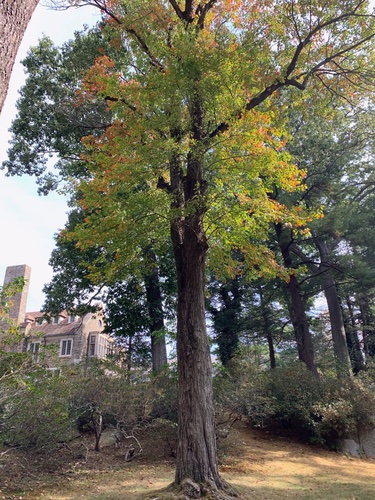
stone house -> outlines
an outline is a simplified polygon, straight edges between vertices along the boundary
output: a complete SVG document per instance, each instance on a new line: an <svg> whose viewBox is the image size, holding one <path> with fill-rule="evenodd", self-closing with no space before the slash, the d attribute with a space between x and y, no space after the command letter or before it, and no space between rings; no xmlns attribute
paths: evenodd
<svg viewBox="0 0 375 500"><path fill-rule="evenodd" d="M13 350L24 352L28 351L32 353L35 361L40 361L43 353L43 361L52 369L65 364L76 364L86 358L104 359L112 352L114 341L108 334L104 333L104 314L102 309L94 313L88 313L82 317L72 315L65 311L48 321L41 312L26 312L27 299L31 270L28 265L7 267L4 282L4 286L13 281L16 277L23 276L27 282L22 291L10 299L12 304L9 314L10 318L19 325L22 338L18 344L13 346Z"/></svg>

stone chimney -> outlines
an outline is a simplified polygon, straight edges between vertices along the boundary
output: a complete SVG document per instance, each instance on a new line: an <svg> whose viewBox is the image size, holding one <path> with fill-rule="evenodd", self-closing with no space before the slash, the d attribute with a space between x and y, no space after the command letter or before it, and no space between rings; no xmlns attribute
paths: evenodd
<svg viewBox="0 0 375 500"><path fill-rule="evenodd" d="M4 286L8 285L18 277L22 276L25 280L25 285L23 288L22 292L17 293L16 295L10 298L12 305L9 312L9 316L19 324L23 323L25 320L27 302L29 287L30 278L31 272L31 268L26 265L19 265L17 266L11 266L7 267L4 280Z"/></svg>

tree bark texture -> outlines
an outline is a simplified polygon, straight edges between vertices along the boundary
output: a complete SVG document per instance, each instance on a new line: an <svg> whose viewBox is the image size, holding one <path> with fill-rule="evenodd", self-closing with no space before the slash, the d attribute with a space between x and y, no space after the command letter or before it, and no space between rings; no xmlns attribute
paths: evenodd
<svg viewBox="0 0 375 500"><path fill-rule="evenodd" d="M206 210L205 199L206 183L204 179L203 161L204 157L204 111L200 98L198 88L194 86L189 109L192 125L191 131L194 142L186 158L182 160L179 154L170 157L170 172L172 197L171 208L177 213L171 223L171 235L177 278L177 355L178 377L178 441L175 482L174 487L181 491L187 498L200 498L206 496L208 492L218 499L230 498L236 494L219 475L218 467L212 382L212 367L209 342L206 330L205 303L205 267L208 245L203 223ZM172 134L178 143L179 137L179 130L174 130Z"/></svg>
<svg viewBox="0 0 375 500"><path fill-rule="evenodd" d="M28 24L39 0L0 0L0 92L0 111L1 113L7 93L11 74L17 53Z"/></svg>
<svg viewBox="0 0 375 500"><path fill-rule="evenodd" d="M172 236L177 273L178 301L177 334L178 384L178 440L175 485L179 486L188 498L200 498L206 496L207 492L217 492L216 498L230 498L236 494L219 475L217 453L212 383L212 367L209 342L206 330L205 311L205 260L207 249L206 239L203 228L203 216L191 216L186 218L178 218L172 225Z"/></svg>
<svg viewBox="0 0 375 500"><path fill-rule="evenodd" d="M176 481L179 485L184 479L189 478L198 484L211 480L216 482L218 478L212 386L212 376L209 344L206 331L204 290L205 280L205 263L206 247L205 238L199 238L193 228L185 221L180 220L172 229L179 234L183 234L183 240L179 246L175 245L175 254L178 282L177 356L178 360L179 394L178 402L179 408L179 442L177 460Z"/></svg>
<svg viewBox="0 0 375 500"><path fill-rule="evenodd" d="M206 330L205 307L205 266L207 243L203 225L204 210L197 209L193 214L176 217L171 226L171 233L177 276L178 309L177 316L178 399L179 431L175 484L193 489L197 498L204 495L204 487L219 491L225 488L225 483L219 476L218 468L212 383L212 368L209 342ZM184 200L192 199L193 193L188 186L184 191ZM200 175L199 164L191 165L199 179Z"/></svg>

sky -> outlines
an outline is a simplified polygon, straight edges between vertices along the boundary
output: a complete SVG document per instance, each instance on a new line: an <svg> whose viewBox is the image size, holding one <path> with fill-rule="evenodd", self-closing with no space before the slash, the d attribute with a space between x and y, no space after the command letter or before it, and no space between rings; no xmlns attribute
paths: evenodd
<svg viewBox="0 0 375 500"><path fill-rule="evenodd" d="M39 311L44 302L43 287L52 278L52 270L48 263L52 251L55 245L54 236L64 225L67 219L67 210L66 201L63 196L56 194L45 196L38 196L35 179L27 176L19 177L6 177L3 171L0 171L0 285L3 284L6 266L26 264L31 267L31 275L27 311ZM99 11L93 7L85 7L63 11L53 11L40 3L36 9L30 22L20 47L14 67L6 101L0 116L0 165L7 157L8 142L11 136L8 130L16 113L16 103L18 96L18 89L25 83L25 76L21 62L30 47L38 44L38 40L44 35L49 36L57 46L71 38L74 32L82 29L84 24L93 25L99 20Z"/></svg>

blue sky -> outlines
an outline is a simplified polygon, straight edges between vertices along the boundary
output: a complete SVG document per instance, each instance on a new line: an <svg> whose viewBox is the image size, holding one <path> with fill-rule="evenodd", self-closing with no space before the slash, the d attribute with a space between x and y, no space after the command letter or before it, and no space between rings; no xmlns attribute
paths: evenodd
<svg viewBox="0 0 375 500"><path fill-rule="evenodd" d="M44 301L42 290L44 284L49 282L52 275L52 270L47 263L54 245L54 234L63 227L67 218L67 209L65 200L61 195L38 196L35 179L26 177L5 177L4 172L0 171L0 232L1 236L0 251L0 285L2 285L6 267L12 265L28 264L32 269L27 310L32 311L39 310ZM99 10L91 7L55 12L40 4L35 11L21 45L13 71L7 98L0 119L0 163L6 159L10 135L8 131L16 112L15 106L18 96L18 89L24 84L25 76L20 61L24 58L30 46L36 45L43 34L49 36L58 45L71 38L74 32L82 29L84 24L93 25L99 18Z"/></svg>

